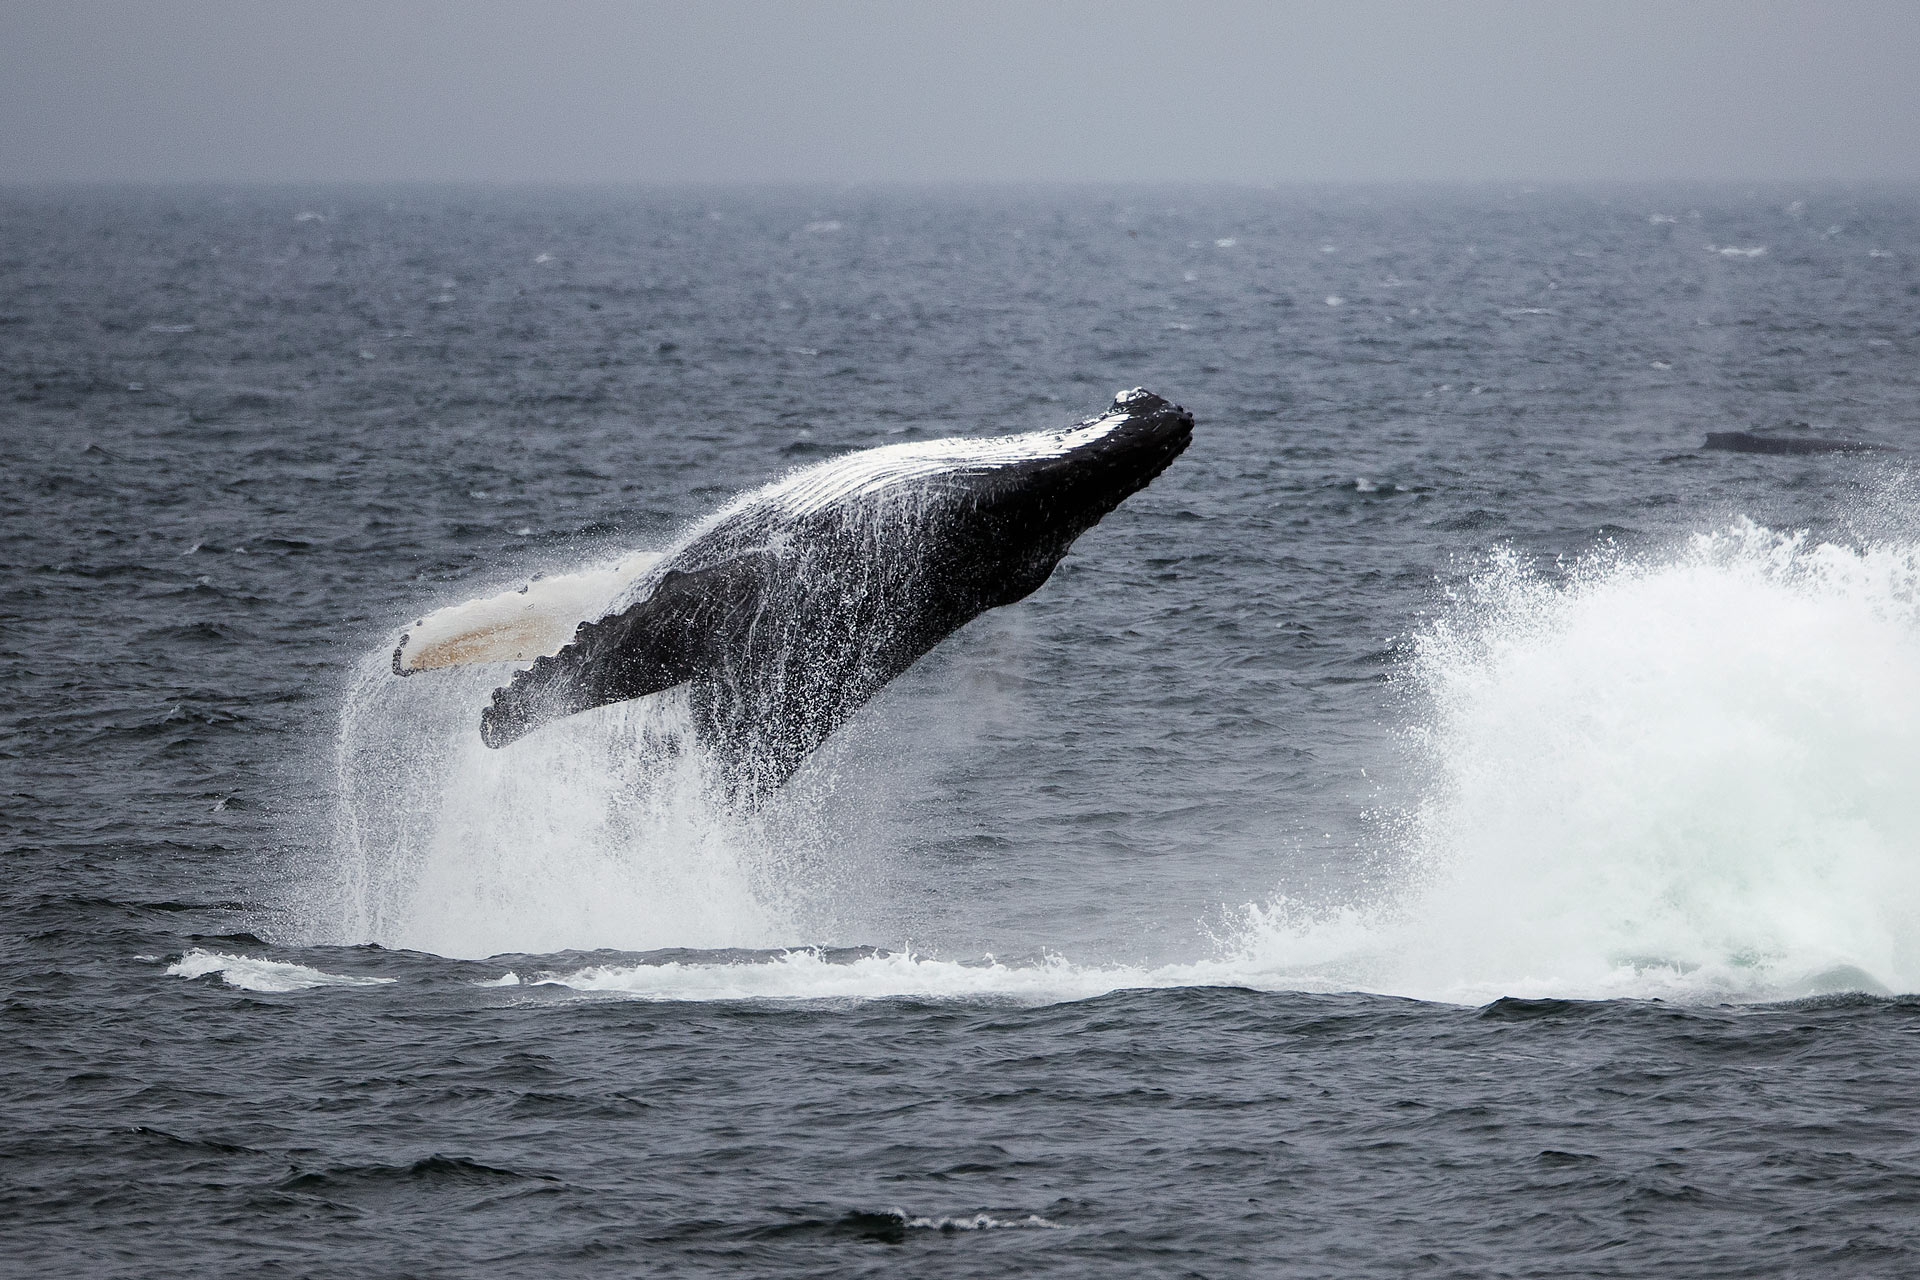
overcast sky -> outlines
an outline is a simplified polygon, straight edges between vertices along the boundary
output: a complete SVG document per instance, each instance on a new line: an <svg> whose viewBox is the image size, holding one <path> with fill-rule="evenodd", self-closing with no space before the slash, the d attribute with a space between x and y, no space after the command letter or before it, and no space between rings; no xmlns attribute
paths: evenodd
<svg viewBox="0 0 1920 1280"><path fill-rule="evenodd" d="M486 180L510 182L1208 180L1920 179L1920 0L1680 0L1387 2L971 3L652 3L357 0L0 0L0 181Z"/></svg>

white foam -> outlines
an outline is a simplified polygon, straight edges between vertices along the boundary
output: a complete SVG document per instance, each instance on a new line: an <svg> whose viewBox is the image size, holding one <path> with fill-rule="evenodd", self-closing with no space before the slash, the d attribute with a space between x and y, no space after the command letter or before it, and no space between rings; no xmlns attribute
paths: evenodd
<svg viewBox="0 0 1920 1280"><path fill-rule="evenodd" d="M796 949L767 960L725 963L675 962L660 964L600 965L528 979L532 984L663 1001L804 1001L861 1002L893 998L1040 1005L1089 999L1120 991L1207 987L1226 987L1281 992L1366 990L1344 961L1373 937L1367 924L1351 913L1344 913L1345 930L1320 927L1308 944L1280 956L1248 944L1248 937L1235 936L1218 942L1213 957L1153 967L1081 964L1057 954L1035 962L1007 963L988 957L963 961L916 955L905 949L836 962L815 949ZM1273 908L1245 908L1242 924L1276 920Z"/></svg>
<svg viewBox="0 0 1920 1280"><path fill-rule="evenodd" d="M967 963L916 956L906 951L868 955L848 962L831 962L818 951L801 949L764 961L719 964L687 963L592 967L536 979L539 984L667 1001L760 1000L869 1000L902 997L963 1000L991 999L1033 1005L1088 998L1123 989L1184 984L1170 974L1156 977L1155 971L1121 967L1082 967L1055 956L1037 964L1007 965L989 959Z"/></svg>
<svg viewBox="0 0 1920 1280"><path fill-rule="evenodd" d="M1273 972L1316 973L1360 989L1472 1003L1505 995L1769 999L1833 990L1920 991L1920 602L1920 545L1841 547L1744 523L1696 539L1675 559L1595 558L1559 585L1534 576L1517 553L1493 560L1457 601L1454 615L1420 635L1411 673L1431 709L1411 742L1429 774L1426 793L1399 833L1407 872L1390 899L1327 916L1284 900L1245 909L1239 941L1244 962Z"/></svg>
<svg viewBox="0 0 1920 1280"><path fill-rule="evenodd" d="M283 993L322 987L362 987L388 985L396 980L388 978L335 974L296 964L209 951L195 948L165 970L170 977L195 978L217 973L227 985L251 991L270 993Z"/></svg>
<svg viewBox="0 0 1920 1280"><path fill-rule="evenodd" d="M982 1212L960 1217L944 1216L913 1216L896 1211L906 1228L947 1232L1004 1229L1038 1229L1055 1230L1062 1229L1060 1224L1035 1214L1013 1219L1001 1219Z"/></svg>

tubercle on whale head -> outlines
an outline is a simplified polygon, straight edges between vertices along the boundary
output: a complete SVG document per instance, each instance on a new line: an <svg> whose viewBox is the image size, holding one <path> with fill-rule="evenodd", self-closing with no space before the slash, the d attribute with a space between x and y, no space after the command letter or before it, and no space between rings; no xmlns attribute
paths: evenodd
<svg viewBox="0 0 1920 1280"><path fill-rule="evenodd" d="M1075 453L1144 451L1150 456L1157 450L1169 450L1162 467L1190 443L1194 416L1182 407L1140 386L1117 393L1109 409L1096 422L1118 417L1120 421Z"/></svg>
<svg viewBox="0 0 1920 1280"><path fill-rule="evenodd" d="M1148 481L1183 451L1191 441L1195 418L1189 411L1140 386L1117 394L1108 414L1124 413L1127 419L1095 444L1098 448L1143 450L1150 457L1164 453L1159 466L1148 477Z"/></svg>

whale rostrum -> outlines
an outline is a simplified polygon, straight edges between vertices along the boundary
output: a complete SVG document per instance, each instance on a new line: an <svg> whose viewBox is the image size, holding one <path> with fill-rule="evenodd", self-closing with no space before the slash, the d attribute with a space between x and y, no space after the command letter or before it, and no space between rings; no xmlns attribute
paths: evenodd
<svg viewBox="0 0 1920 1280"><path fill-rule="evenodd" d="M986 610L1019 601L1043 585L1076 539L1164 470L1191 442L1193 415L1143 388L1120 393L1106 412L1071 427L1006 437L956 438L880 447L825 461L739 497L701 522L666 554L552 580L423 618L395 650L396 673L461 662L524 658L572 610L572 638L496 689L479 725L486 746L504 747L553 720L684 685L695 731L719 767L726 792L750 803L778 788L810 753L887 683L949 635Z"/></svg>

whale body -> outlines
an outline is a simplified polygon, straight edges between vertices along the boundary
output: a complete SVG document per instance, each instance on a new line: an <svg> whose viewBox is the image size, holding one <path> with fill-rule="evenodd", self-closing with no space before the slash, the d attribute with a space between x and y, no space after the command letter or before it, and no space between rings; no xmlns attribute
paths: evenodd
<svg viewBox="0 0 1920 1280"><path fill-rule="evenodd" d="M1708 450L1781 455L1809 455L1835 453L1892 452L1888 446L1851 440L1789 435L1773 435L1744 431L1708 432L1703 447Z"/></svg>
<svg viewBox="0 0 1920 1280"><path fill-rule="evenodd" d="M571 638L496 689L479 725L486 746L502 748L558 718L684 686L698 739L717 764L726 794L752 803L780 786L810 753L887 683L974 616L1024 598L1043 585L1076 539L1164 470L1191 442L1193 415L1142 388L1117 395L1109 411L1070 427L1007 437L957 438L873 448L808 467L734 501L701 522L666 554L472 603L421 620L393 655L396 673L468 661L524 658L541 631L517 618L576 609ZM505 650L493 653L475 635L504 637ZM595 590L613 597L587 608Z"/></svg>

